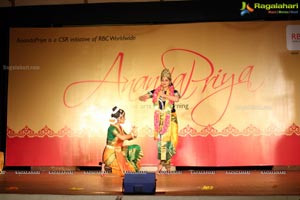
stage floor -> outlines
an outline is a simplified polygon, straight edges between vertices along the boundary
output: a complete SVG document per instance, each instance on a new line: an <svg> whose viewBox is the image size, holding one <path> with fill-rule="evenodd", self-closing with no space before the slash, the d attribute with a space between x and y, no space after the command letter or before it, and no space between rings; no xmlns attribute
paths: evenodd
<svg viewBox="0 0 300 200"><path fill-rule="evenodd" d="M218 196L224 196L279 195L283 196L296 195L300 195L300 171L294 171L254 170L184 170L182 171L176 171L169 173L161 173L156 175L156 192L154 195L189 196L209 196L213 195ZM68 171L33 171L16 170L12 171L3 171L0 175L0 194L45 194L68 195L121 195L123 178L109 173L101 176L100 171L94 170Z"/></svg>

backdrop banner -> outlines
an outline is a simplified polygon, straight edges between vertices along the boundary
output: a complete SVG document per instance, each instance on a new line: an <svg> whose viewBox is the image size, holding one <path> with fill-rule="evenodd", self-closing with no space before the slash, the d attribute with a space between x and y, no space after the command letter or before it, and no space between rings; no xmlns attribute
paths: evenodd
<svg viewBox="0 0 300 200"><path fill-rule="evenodd" d="M102 157L111 110L115 105L126 111L125 131L129 129L130 125L137 125L139 137L129 142L141 145L144 153L143 166L158 164L156 142L153 138L154 123L153 118L154 109L151 100L142 103L137 98L160 85L160 73L163 68L168 68L172 72L173 84L182 96L176 106L179 128L179 139L177 152L171 163L177 166L215 166L300 165L300 133L299 129L300 117L300 84L299 51L290 48L291 44L300 44L299 31L300 21L257 21L253 22L213 22L153 25L125 25L82 27L36 28L11 28L10 33L9 66L3 66L9 70L7 122L6 166L97 166Z"/></svg>

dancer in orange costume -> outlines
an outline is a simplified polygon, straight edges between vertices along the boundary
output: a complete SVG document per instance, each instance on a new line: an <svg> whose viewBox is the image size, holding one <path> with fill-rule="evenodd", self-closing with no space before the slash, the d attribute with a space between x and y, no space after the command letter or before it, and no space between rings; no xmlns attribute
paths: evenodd
<svg viewBox="0 0 300 200"><path fill-rule="evenodd" d="M104 164L112 169L112 173L122 176L127 172L135 172L139 171L140 167L139 161L143 157L143 153L140 146L136 144L125 146L123 146L124 141L133 139L137 137L136 129L134 126L129 134L128 134L123 130L122 125L125 121L125 111L115 106L112 110L111 119L111 123L108 129L107 134L107 140L103 155L103 160Z"/></svg>

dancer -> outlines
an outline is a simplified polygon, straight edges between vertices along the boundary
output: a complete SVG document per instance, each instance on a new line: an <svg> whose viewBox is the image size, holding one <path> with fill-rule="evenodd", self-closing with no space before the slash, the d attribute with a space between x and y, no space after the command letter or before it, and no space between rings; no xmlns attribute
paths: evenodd
<svg viewBox="0 0 300 200"><path fill-rule="evenodd" d="M154 105L154 139L158 140L158 158L160 161L158 167L158 172L160 172L164 166L168 172L170 171L171 165L171 159L176 152L176 148L178 141L178 124L174 101L175 102L178 102L181 97L179 93L174 87L170 71L167 69L163 69L161 73L161 82L160 86L139 97L139 100L144 101L151 98Z"/></svg>
<svg viewBox="0 0 300 200"><path fill-rule="evenodd" d="M111 118L110 122L111 122L107 132L107 139L106 146L103 153L103 164L104 164L112 169L112 173L122 176L127 172L135 172L139 171L140 167L139 161L143 157L143 153L140 146L136 144L125 146L123 146L124 141L133 139L137 137L137 132L135 127L133 127L131 132L128 134L124 131L121 125L125 123L125 111L115 106L112 110ZM105 167L102 165L102 169Z"/></svg>

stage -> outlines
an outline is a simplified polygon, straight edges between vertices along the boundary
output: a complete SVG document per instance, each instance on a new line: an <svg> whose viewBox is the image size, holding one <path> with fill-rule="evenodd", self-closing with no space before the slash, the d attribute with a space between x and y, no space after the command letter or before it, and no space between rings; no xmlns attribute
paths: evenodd
<svg viewBox="0 0 300 200"><path fill-rule="evenodd" d="M24 195L32 199L50 199L54 198L72 199L76 198L83 199L139 199L154 198L166 199L170 198L191 199L195 198L208 199L216 199L220 196L220 199L244 199L259 198L264 199L268 198L273 199L300 199L300 171L292 170L219 170L204 170L179 170L168 173L164 172L156 174L156 193L149 195L123 195L122 188L123 178L106 172L102 177L100 170L61 171L43 171L11 170L3 171L0 176L0 193L1 199L24 199Z"/></svg>

